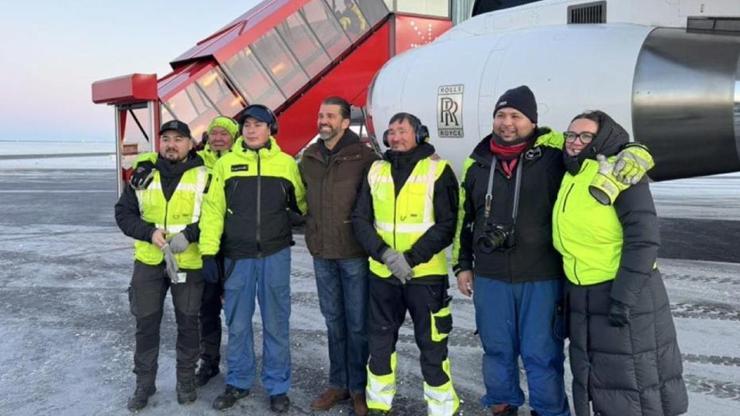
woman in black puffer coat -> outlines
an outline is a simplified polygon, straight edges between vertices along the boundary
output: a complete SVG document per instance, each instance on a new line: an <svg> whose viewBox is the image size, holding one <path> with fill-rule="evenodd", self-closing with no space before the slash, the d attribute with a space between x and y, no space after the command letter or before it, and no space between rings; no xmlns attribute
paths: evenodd
<svg viewBox="0 0 740 416"><path fill-rule="evenodd" d="M610 160L598 161L596 155L615 156L629 141L628 133L605 113L595 111L582 114L573 119L565 136L564 160L568 171L563 179L553 213L553 238L555 247L563 256L564 269L569 282L567 293L570 327L570 361L573 374L573 401L577 416L590 415L589 401L595 414L603 416L670 416L687 412L688 400L682 374L682 364L667 294L656 263L659 240L658 222L649 186L645 180L623 191L615 200L613 206L600 204L588 191L591 184Z"/></svg>

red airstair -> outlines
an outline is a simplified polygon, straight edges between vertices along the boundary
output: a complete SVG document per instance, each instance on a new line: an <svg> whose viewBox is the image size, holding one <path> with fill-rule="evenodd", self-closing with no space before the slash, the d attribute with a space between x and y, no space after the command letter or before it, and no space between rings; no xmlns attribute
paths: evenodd
<svg viewBox="0 0 740 416"><path fill-rule="evenodd" d="M250 103L260 103L274 109L279 121L278 142L284 151L295 154L316 136L316 114L322 98L334 95L342 96L358 109L364 109L369 85L377 71L393 56L410 48L428 43L452 26L449 15L443 17L391 12L383 0L266 0L170 62L174 71L157 80L156 74L134 74L95 82L92 86L93 102L115 105L116 139L118 143L119 192L120 182L127 179L133 161L139 153L156 150L158 125L172 118L188 123L196 140L205 131L211 119L218 115L235 116Z"/></svg>

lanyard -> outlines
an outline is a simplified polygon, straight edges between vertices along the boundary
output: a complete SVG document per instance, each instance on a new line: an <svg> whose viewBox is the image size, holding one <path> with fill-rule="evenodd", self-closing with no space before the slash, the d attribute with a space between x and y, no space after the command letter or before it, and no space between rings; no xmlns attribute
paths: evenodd
<svg viewBox="0 0 740 416"><path fill-rule="evenodd" d="M487 190L485 195L484 218L487 220L490 216L492 201L492 194L493 182L497 161L497 157L493 155L488 179ZM518 208L520 196L521 180L522 175L523 155L520 155L519 157L515 181L514 200L512 212L512 224L515 223L518 212Z"/></svg>

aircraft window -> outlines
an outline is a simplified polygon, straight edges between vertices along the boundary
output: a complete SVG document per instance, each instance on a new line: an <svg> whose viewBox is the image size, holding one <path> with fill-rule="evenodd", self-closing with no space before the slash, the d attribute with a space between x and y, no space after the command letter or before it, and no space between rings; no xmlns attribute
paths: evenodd
<svg viewBox="0 0 740 416"><path fill-rule="evenodd" d="M350 41L342 29L338 21L333 14L327 9L323 0L313 0L302 7L302 13L309 26L314 32L332 59L337 57L350 46Z"/></svg>
<svg viewBox="0 0 740 416"><path fill-rule="evenodd" d="M234 81L239 92L246 98L249 103L259 103L274 109L285 101L285 97L256 58L249 47L247 47L228 60L223 68L230 79Z"/></svg>
<svg viewBox="0 0 740 416"><path fill-rule="evenodd" d="M223 74L215 68L199 78L196 82L203 92L215 106L219 113L229 115L236 114L238 111L246 106L242 98L235 93L229 86Z"/></svg>
<svg viewBox="0 0 740 416"><path fill-rule="evenodd" d="M270 72L271 76L278 84L283 93L288 97L294 93L301 87L307 83L308 77L281 39L276 31L273 28L254 43L253 50L265 68Z"/></svg>
<svg viewBox="0 0 740 416"><path fill-rule="evenodd" d="M330 61L330 59L323 47L306 25L300 13L298 11L286 19L287 20L276 27L278 31L310 77L314 76L327 66Z"/></svg>
<svg viewBox="0 0 740 416"><path fill-rule="evenodd" d="M396 11L429 16L443 17L450 18L450 1L428 0L395 0L396 6Z"/></svg>

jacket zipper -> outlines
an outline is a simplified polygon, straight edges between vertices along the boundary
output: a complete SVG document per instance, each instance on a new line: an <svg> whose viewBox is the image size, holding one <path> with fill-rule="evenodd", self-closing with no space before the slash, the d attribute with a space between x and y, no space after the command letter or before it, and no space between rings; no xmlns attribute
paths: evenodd
<svg viewBox="0 0 740 416"><path fill-rule="evenodd" d="M167 234L167 223L168 211L169 201L166 201L165 204L164 223L164 224L165 238Z"/></svg>
<svg viewBox="0 0 740 416"><path fill-rule="evenodd" d="M396 240L396 222L397 208L398 200L397 196L394 196L394 201L393 222L393 249L395 250L397 245ZM395 193L395 188L394 190L394 195Z"/></svg>
<svg viewBox="0 0 740 416"><path fill-rule="evenodd" d="M574 186L574 182L573 184L572 182L567 192L566 193L563 203L562 210L562 212L565 212L567 202L569 195L571 192Z"/></svg>
<svg viewBox="0 0 740 416"><path fill-rule="evenodd" d="M229 214L234 215L234 211L231 208L230 203L231 199L235 194L238 187L238 180L235 180L234 183L233 189L230 194L227 200L226 201L226 210Z"/></svg>
<svg viewBox="0 0 740 416"><path fill-rule="evenodd" d="M571 183L566 194L564 198L561 212L564 213L569 195L572 190L574 186L574 183ZM570 255L573 257L573 273L575 278L579 285L581 285L581 282L577 275L577 270L576 272L577 266L575 256ZM561 230L559 224L555 223L558 229L557 232L561 247L567 252L563 241L562 236Z"/></svg>
<svg viewBox="0 0 740 416"><path fill-rule="evenodd" d="M163 227L164 225L165 238L167 235L167 221L168 213L169 201L165 196L164 193L164 188L165 187L161 186L162 180L161 173L160 175L160 192L162 192L162 196L165 197L165 209L164 218L164 222ZM172 195L169 197L172 198ZM173 194L174 196L174 192L173 190Z"/></svg>
<svg viewBox="0 0 740 416"><path fill-rule="evenodd" d="M261 160L259 150L256 150L257 160L257 194L256 215L256 242L257 246L258 256L261 257Z"/></svg>

